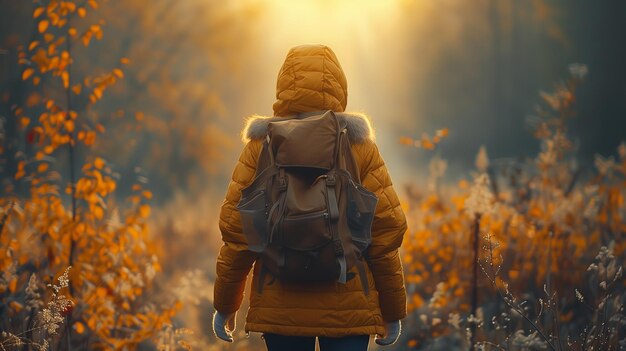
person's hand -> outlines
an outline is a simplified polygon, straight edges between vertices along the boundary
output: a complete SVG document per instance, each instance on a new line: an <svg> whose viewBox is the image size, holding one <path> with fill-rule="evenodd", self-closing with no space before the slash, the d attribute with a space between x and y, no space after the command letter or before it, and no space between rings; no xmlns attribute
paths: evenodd
<svg viewBox="0 0 626 351"><path fill-rule="evenodd" d="M236 328L235 321L236 313L237 312L225 315L220 313L216 311L213 317L213 330L215 334L218 338L228 342L233 342L233 338L232 334Z"/></svg>
<svg viewBox="0 0 626 351"><path fill-rule="evenodd" d="M396 320L398 321L390 322L386 323L385 328L385 335L382 337L376 336L375 340L376 344L384 346L391 345L395 343L398 339L400 335L401 331L401 324L400 320Z"/></svg>

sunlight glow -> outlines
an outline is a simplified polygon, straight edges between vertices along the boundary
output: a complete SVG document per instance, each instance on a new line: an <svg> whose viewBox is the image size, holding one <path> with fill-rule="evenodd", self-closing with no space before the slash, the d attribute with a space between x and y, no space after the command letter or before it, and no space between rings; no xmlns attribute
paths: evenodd
<svg viewBox="0 0 626 351"><path fill-rule="evenodd" d="M330 46L337 55L348 78L349 92L348 107L354 109L367 109L380 102L369 100L363 90L372 85L380 85L379 75L385 75L384 79L390 78L388 72L381 71L391 66L396 68L393 73L398 72L397 58L401 55L394 55L397 51L396 43L400 42L401 31L398 22L402 2L398 0L344 0L340 1L322 0L283 1L278 0L262 0L254 4L261 8L262 18L258 35L266 57L266 67L271 67L271 71L266 73L269 80L274 80L286 53L291 47L306 44L324 44ZM379 70L374 72L375 66Z"/></svg>
<svg viewBox="0 0 626 351"><path fill-rule="evenodd" d="M369 35L386 27L389 23L393 23L398 2L391 0L346 0L340 1L320 0L285 1L277 0L267 0L267 10L275 26L275 30L281 34L273 37L278 40L290 42L294 45L304 42L329 42L336 45L347 44L356 41L361 44L367 44Z"/></svg>

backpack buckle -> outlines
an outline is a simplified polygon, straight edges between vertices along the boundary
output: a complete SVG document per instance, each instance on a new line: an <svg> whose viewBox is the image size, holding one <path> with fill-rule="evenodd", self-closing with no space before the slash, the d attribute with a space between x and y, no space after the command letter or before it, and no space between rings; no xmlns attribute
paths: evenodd
<svg viewBox="0 0 626 351"><path fill-rule="evenodd" d="M328 174L326 178L326 184L329 186L335 186L336 182L336 178L335 175L331 174Z"/></svg>
<svg viewBox="0 0 626 351"><path fill-rule="evenodd" d="M287 186L287 178L286 178L284 169L281 168L279 173L278 180L278 188L281 192L282 191L286 190Z"/></svg>
<svg viewBox="0 0 626 351"><path fill-rule="evenodd" d="M286 178L282 177L281 176L278 180L278 189L282 191L287 189L287 183Z"/></svg>
<svg viewBox="0 0 626 351"><path fill-rule="evenodd" d="M342 256L346 253L345 252L342 244L340 239L338 238L333 240L334 252L337 257Z"/></svg>

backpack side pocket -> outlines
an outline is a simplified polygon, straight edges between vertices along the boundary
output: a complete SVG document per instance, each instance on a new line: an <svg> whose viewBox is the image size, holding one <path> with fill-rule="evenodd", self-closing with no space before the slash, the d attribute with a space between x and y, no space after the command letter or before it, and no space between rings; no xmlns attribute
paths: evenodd
<svg viewBox="0 0 626 351"><path fill-rule="evenodd" d="M240 214L243 232L247 240L249 250L257 253L261 252L266 248L268 236L267 219L267 211L268 205L266 193L265 189L263 189L253 192L247 196L243 197L237 206Z"/></svg>
<svg viewBox="0 0 626 351"><path fill-rule="evenodd" d="M352 240L356 247L363 253L371 243L371 229L378 200L375 194L358 184L349 179L347 194L347 222L352 235Z"/></svg>

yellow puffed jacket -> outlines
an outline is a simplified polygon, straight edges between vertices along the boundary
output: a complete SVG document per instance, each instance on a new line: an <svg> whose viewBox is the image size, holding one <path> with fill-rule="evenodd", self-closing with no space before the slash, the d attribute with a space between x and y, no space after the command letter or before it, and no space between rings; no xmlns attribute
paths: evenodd
<svg viewBox="0 0 626 351"><path fill-rule="evenodd" d="M219 225L224 243L218 255L214 293L214 308L226 315L238 310L243 298L246 279L256 259L255 254L246 250L246 242L236 206L240 199L242 189L252 182L268 123L284 116L320 110L334 110L338 117L347 120L351 148L358 166L363 186L375 193L379 199L372 228L372 243L370 249L367 272L371 292L365 296L359 278L350 280L345 284L329 282L312 288L275 281L271 284L265 283L262 293L258 293L256 288L259 266L254 265L250 304L246 320L245 331L274 333L283 335L340 337L349 335L384 334L384 322L402 319L406 314L406 294L401 263L398 250L406 230L405 218L384 162L373 139L373 131L366 115L343 113L347 100L347 83L339 62L330 48L321 45L298 46L290 50L278 76L276 100L274 107L275 117L252 116L241 134L246 144L235 167L220 214Z"/></svg>

